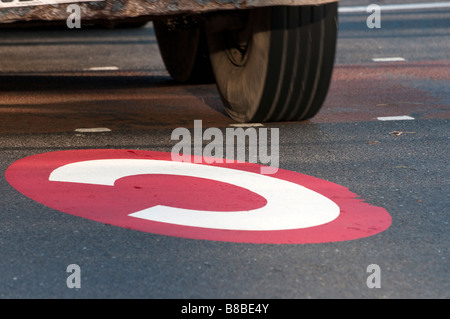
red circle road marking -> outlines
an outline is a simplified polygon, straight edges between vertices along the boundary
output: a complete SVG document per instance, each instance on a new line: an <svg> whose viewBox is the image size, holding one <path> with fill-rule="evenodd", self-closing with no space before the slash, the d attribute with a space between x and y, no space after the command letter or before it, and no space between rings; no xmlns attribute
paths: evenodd
<svg viewBox="0 0 450 319"><path fill-rule="evenodd" d="M259 164L237 162L227 163L196 164L172 162L171 153L131 150L71 150L39 154L15 161L5 172L6 179L13 187L26 196L53 209L99 222L151 233L186 238L235 242L285 244L321 243L351 240L372 236L385 230L391 225L391 218L388 212L383 208L370 205L342 186L310 176L282 169L269 176L261 177ZM106 163L111 162L136 163L152 163L193 168L189 165L202 166L200 175L169 169L165 171L142 170L141 175L137 167L124 166L121 170L130 170L130 174L124 173L110 181L101 181L98 165L82 179L92 177L93 181L81 180L76 170L66 171L62 167L76 167L86 163ZM298 212L294 209L279 209L279 220L267 221L263 219L274 217L274 210L268 211L270 204L280 204L264 190L271 187L270 183L279 187L293 188L308 197L287 196L282 202L296 204L287 207L299 207ZM255 178L255 184L259 180L265 182L264 187L258 185L247 187L244 181L233 184L232 175ZM67 181L55 177L59 171L64 171ZM156 207L165 208L159 216ZM201 174L218 175L210 179ZM221 174L224 168L227 174ZM226 226L225 220L231 220Z"/></svg>

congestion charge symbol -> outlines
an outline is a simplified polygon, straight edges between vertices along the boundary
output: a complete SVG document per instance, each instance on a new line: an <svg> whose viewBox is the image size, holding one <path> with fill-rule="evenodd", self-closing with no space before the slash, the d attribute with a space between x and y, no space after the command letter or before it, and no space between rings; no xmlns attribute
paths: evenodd
<svg viewBox="0 0 450 319"><path fill-rule="evenodd" d="M370 205L343 186L307 175L282 169L271 175L260 174L262 165L247 162L219 163L210 160L187 163L172 160L171 153L135 150L91 149L60 151L33 155L19 160L10 165L5 173L6 180L19 192L37 202L59 211L103 223L155 234L184 238L232 242L278 244L309 244L353 240L378 234L389 228L391 221L389 213L383 208ZM159 194L166 200L160 203L152 198Z"/></svg>
<svg viewBox="0 0 450 319"><path fill-rule="evenodd" d="M231 230L264 231L285 230L311 227L327 223L338 217L340 208L331 200L298 184L260 174L220 167L181 162L143 159L108 159L78 162L62 166L54 170L49 177L49 181L100 185L113 187L119 179L135 175L160 175L167 174L207 179L218 182L231 184L254 192L267 200L267 204L257 209L246 211L207 211L157 205L129 214L128 216L160 222L187 226ZM319 209L322 213L316 214ZM301 210L297 208L304 206Z"/></svg>

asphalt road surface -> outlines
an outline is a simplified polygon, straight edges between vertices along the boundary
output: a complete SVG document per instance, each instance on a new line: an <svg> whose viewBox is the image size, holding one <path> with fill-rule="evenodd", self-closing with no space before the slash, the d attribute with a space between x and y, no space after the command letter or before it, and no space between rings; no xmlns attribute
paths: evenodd
<svg viewBox="0 0 450 319"><path fill-rule="evenodd" d="M67 214L39 203L20 193L6 180L4 172L18 160L38 154L67 150L112 149L170 152L176 143L170 136L177 127L193 129L194 120L202 120L203 127L217 127L223 131L235 123L224 113L215 85L179 85L171 80L162 64L151 23L140 29L108 29L85 27L75 31L64 28L0 29L0 231L0 298L449 298L449 199L450 35L450 8L382 11L380 29L371 29L366 26L367 12L341 13L337 55L332 85L322 111L312 120L296 123L269 123L255 128L279 129L279 169L307 175L343 186L370 205L385 209L393 220L389 228L374 235L350 240L293 244L261 244L187 238L130 229ZM342 0L341 8L387 2ZM83 132L83 128L108 128L106 132ZM76 272L68 265L79 265L80 278L68 277ZM381 120L391 116L408 116L407 120ZM67 279L80 283L80 287L69 287ZM21 182L34 183L31 176ZM389 1L404 4L409 1Z"/></svg>

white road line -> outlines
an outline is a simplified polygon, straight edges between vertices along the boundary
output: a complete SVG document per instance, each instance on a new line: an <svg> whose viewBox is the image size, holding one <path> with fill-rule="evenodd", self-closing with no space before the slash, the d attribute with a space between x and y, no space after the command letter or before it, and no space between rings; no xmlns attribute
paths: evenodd
<svg viewBox="0 0 450 319"><path fill-rule="evenodd" d="M393 116L381 117L377 117L378 120L383 121L389 121L406 120L414 120L414 118L410 116L404 115L400 116Z"/></svg>
<svg viewBox="0 0 450 319"><path fill-rule="evenodd" d="M373 58L372 61L377 62L399 62L406 61L406 59L402 57L386 57L382 58Z"/></svg>
<svg viewBox="0 0 450 319"><path fill-rule="evenodd" d="M115 71L120 69L116 66L102 66L100 67L91 67L83 70L90 71Z"/></svg>
<svg viewBox="0 0 450 319"><path fill-rule="evenodd" d="M8 1L8 2L0 0L0 8L24 7L38 6L45 5L50 5L65 4L72 3L91 2L95 2L93 1L99 2L106 1L104 0L16 0Z"/></svg>
<svg viewBox="0 0 450 319"><path fill-rule="evenodd" d="M446 2L422 3L398 4L393 4L379 5L382 12L383 11L389 11L412 10L428 9L445 8L450 8L450 2L446 1ZM368 6L348 6L344 7L339 7L339 13L358 13L362 12L366 13Z"/></svg>
<svg viewBox="0 0 450 319"><path fill-rule="evenodd" d="M258 127L265 126L261 123L232 123L234 124L230 124L229 126L234 127Z"/></svg>
<svg viewBox="0 0 450 319"><path fill-rule="evenodd" d="M99 127L101 128L81 128L75 129L76 132L89 133L107 132L110 132L111 130L107 128L103 128Z"/></svg>

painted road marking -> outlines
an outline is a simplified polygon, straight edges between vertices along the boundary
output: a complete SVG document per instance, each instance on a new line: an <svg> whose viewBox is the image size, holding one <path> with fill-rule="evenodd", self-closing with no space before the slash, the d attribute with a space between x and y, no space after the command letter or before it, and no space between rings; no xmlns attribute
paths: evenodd
<svg viewBox="0 0 450 319"><path fill-rule="evenodd" d="M381 58L373 58L372 61L377 62L401 62L406 61L406 59L402 57L385 57Z"/></svg>
<svg viewBox="0 0 450 319"><path fill-rule="evenodd" d="M265 126L261 123L233 123L228 126L235 127L260 127Z"/></svg>
<svg viewBox="0 0 450 319"><path fill-rule="evenodd" d="M247 189L261 196L267 200L267 204L260 208L244 211L205 211L163 206L159 205L129 214L129 216L161 222L196 227L235 230L267 230L271 231L312 227L328 223L339 216L339 208L334 202L320 194L297 184L263 175L234 169L196 164L170 161L142 159L111 159L107 160L97 160L73 163L58 168L50 174L49 181L78 183L113 186L117 180L129 176L151 174L164 174L202 178L230 184Z"/></svg>
<svg viewBox="0 0 450 319"><path fill-rule="evenodd" d="M0 8L24 7L47 5L67 4L72 3L93 2L102 2L106 0L14 0L10 1L0 0Z"/></svg>
<svg viewBox="0 0 450 319"><path fill-rule="evenodd" d="M107 132L108 132L112 131L108 128L100 127L96 128L81 128L75 129L76 132L89 133Z"/></svg>
<svg viewBox="0 0 450 319"><path fill-rule="evenodd" d="M298 244L330 242L351 240L372 236L388 229L392 218L384 208L372 206L344 187L321 179L291 171L280 169L273 175L260 175L261 165L243 162L221 163L206 160L201 164L196 164L194 155L190 163L173 161L171 153L135 150L73 150L39 154L18 160L9 167L5 173L6 180L21 193L38 202L59 211L99 222L155 234L185 238L234 242L281 244Z"/></svg>
<svg viewBox="0 0 450 319"><path fill-rule="evenodd" d="M383 121L393 121L410 120L414 120L415 118L405 115L401 115L403 116L393 116L381 117L377 117L378 120Z"/></svg>
<svg viewBox="0 0 450 319"><path fill-rule="evenodd" d="M83 70L88 71L116 71L120 69L116 66L101 66L99 67L91 67Z"/></svg>
<svg viewBox="0 0 450 319"><path fill-rule="evenodd" d="M379 6L382 11L391 11L414 10L434 9L443 8L450 8L450 2L435 2L431 3L421 3L399 4L385 4L387 5L380 4ZM345 6L338 9L339 13L358 13L367 12L367 6Z"/></svg>

